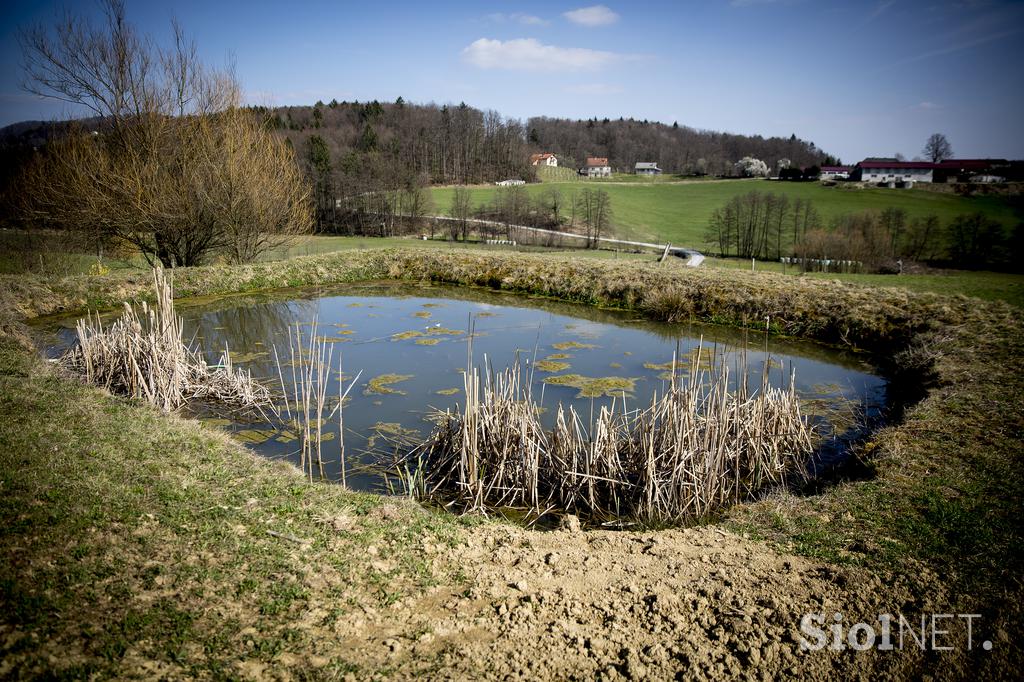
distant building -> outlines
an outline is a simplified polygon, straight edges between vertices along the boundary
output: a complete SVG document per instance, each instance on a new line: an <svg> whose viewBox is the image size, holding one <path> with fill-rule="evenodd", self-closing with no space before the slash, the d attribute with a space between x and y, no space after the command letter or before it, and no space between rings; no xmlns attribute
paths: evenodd
<svg viewBox="0 0 1024 682"><path fill-rule="evenodd" d="M663 171L658 167L656 162L636 162L634 171L636 175L660 175Z"/></svg>
<svg viewBox="0 0 1024 682"><path fill-rule="evenodd" d="M921 182L932 183L936 164L929 162L909 161L911 162L885 159L868 159L857 164L853 172L854 179L869 183L884 184L911 184Z"/></svg>
<svg viewBox="0 0 1024 682"><path fill-rule="evenodd" d="M971 177L984 176L1003 177L1010 163L1004 159L948 159L935 164L934 182L975 182Z"/></svg>
<svg viewBox="0 0 1024 682"><path fill-rule="evenodd" d="M558 167L558 162L556 156L551 153L540 153L536 154L532 154L530 158L531 165L536 166L543 166Z"/></svg>
<svg viewBox="0 0 1024 682"><path fill-rule="evenodd" d="M607 158L603 157L587 157L585 167L579 170L579 174L591 177L607 177L611 175L611 169Z"/></svg>
<svg viewBox="0 0 1024 682"><path fill-rule="evenodd" d="M508 180L499 181L495 182L495 185L500 186L518 186L526 184L524 180L520 179L506 179Z"/></svg>
<svg viewBox="0 0 1024 682"><path fill-rule="evenodd" d="M822 166L820 169L819 178L823 180L830 179L848 179L853 168L849 166Z"/></svg>

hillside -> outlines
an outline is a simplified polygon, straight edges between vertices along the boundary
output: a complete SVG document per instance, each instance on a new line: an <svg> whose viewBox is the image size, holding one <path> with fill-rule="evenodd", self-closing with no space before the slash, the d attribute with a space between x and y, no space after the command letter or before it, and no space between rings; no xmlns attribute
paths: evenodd
<svg viewBox="0 0 1024 682"><path fill-rule="evenodd" d="M528 120L529 142L538 149L557 154L564 165L580 167L587 157L607 157L614 171L631 171L637 161L655 161L665 172L692 175L733 175L733 164L742 157L751 156L765 161L770 168L775 168L779 160L788 159L793 166L798 168L837 162L835 158L818 149L814 143L799 139L795 134L787 138L740 135L692 128L675 123L671 125L645 120L641 121L630 118L577 120L539 117Z"/></svg>
<svg viewBox="0 0 1024 682"><path fill-rule="evenodd" d="M713 211L722 206L731 198L754 190L782 194L790 198L810 200L826 224L841 215L865 210L904 209L910 219L935 215L944 225L960 214L982 212L1009 228L1018 222L1010 203L999 197L967 197L916 190L850 189L823 186L818 183L786 183L753 179L686 182L632 183L553 182L530 185L526 189L533 197L555 186L566 197L587 187L603 189L610 197L616 235L628 238L650 240L700 248L704 245L704 234ZM453 188L433 188L431 192L437 212L446 213L452 204ZM474 206L488 204L496 190L492 187L475 187L471 189Z"/></svg>

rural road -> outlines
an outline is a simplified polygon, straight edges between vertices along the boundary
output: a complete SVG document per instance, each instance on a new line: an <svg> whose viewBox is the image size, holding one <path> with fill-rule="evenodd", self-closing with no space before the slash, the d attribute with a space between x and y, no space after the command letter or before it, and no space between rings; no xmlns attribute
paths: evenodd
<svg viewBox="0 0 1024 682"><path fill-rule="evenodd" d="M703 261L705 256L699 252L689 248L673 246L669 244L659 244L602 237L598 237L598 241L608 244L663 250L668 247L669 253L678 257L686 258L688 267L698 267ZM509 224L502 222L483 219L466 219L470 223L491 225L496 227L528 231L533 233L580 239L586 241L587 237L583 235L521 225ZM432 220L455 222L459 220L448 216L435 216L424 216Z"/></svg>

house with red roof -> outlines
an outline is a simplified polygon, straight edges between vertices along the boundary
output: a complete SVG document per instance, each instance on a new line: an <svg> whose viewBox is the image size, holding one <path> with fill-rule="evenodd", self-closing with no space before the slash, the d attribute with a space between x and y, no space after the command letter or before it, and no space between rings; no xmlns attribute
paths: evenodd
<svg viewBox="0 0 1024 682"><path fill-rule="evenodd" d="M1006 159L946 159L935 164L934 182L998 182L1004 180L1003 176L1010 165Z"/></svg>
<svg viewBox="0 0 1024 682"><path fill-rule="evenodd" d="M584 168L579 169L579 174L589 177L607 177L611 175L611 169L609 163L608 158L604 157L587 157Z"/></svg>
<svg viewBox="0 0 1024 682"><path fill-rule="evenodd" d="M544 166L557 167L558 163L556 156L552 153L537 153L531 155L530 160L532 166Z"/></svg>
<svg viewBox="0 0 1024 682"><path fill-rule="evenodd" d="M909 185L920 182L933 183L933 174L936 167L935 163L920 161L901 161L894 159L867 159L857 164L853 174L853 178L867 183L896 185L896 184Z"/></svg>
<svg viewBox="0 0 1024 682"><path fill-rule="evenodd" d="M1012 164L1004 159L948 159L937 162L919 161L905 161L889 158L869 158L857 164L850 175L852 179L868 183L910 187L916 182L941 183L964 182L1004 182Z"/></svg>

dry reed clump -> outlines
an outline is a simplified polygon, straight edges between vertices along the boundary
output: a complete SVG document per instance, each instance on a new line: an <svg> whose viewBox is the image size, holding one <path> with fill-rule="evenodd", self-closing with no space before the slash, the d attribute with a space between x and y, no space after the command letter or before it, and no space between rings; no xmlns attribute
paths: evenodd
<svg viewBox="0 0 1024 682"><path fill-rule="evenodd" d="M418 468L415 493L421 496L460 499L468 508L525 507L537 513L558 509L596 519L629 517L656 524L700 518L748 498L765 486L782 484L791 473L801 473L813 449L812 429L803 418L791 376L788 388L771 387L765 380L751 392L744 381L731 391L728 368L713 373L701 371L693 360L688 379L674 372L667 393L654 397L647 408L627 409L624 395L586 420L572 407L558 406L554 428L547 433L540 423L540 410L518 365L482 382L476 369L465 375L466 404L462 412L444 412L429 439L407 456Z"/></svg>
<svg viewBox="0 0 1024 682"><path fill-rule="evenodd" d="M90 383L101 386L112 392L143 399L164 410L176 409L192 399L203 399L245 408L259 408L270 404L270 391L255 380L248 371L233 368L227 347L219 364L211 366L206 363L200 350L183 341L182 320L175 314L172 283L160 267L153 270L153 286L157 297L154 307L143 302L140 311L125 303L122 315L105 328L98 313L79 320L77 326L78 344L60 359L62 365L83 376Z"/></svg>

